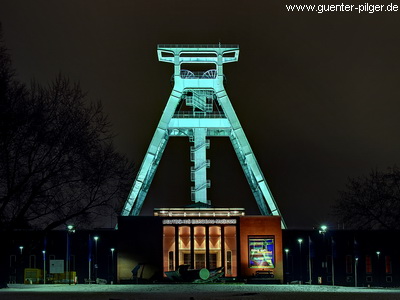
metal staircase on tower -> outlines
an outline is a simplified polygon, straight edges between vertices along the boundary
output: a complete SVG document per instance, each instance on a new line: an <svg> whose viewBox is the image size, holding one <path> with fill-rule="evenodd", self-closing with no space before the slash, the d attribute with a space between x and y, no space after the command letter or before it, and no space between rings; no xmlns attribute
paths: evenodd
<svg viewBox="0 0 400 300"><path fill-rule="evenodd" d="M174 64L173 87L172 91L129 195L122 210L122 216L138 216L169 138L179 136L186 136L194 144L191 148L191 160L194 164L191 168L191 179L194 183L191 189L191 196L194 203L211 204L207 197L207 190L211 185L207 177L207 170L210 166L210 162L206 157L206 151L210 146L210 141L206 138L216 136L229 137L262 215L274 215L281 216L282 228L287 228L262 172L226 92L224 86L223 64L238 61L239 51L239 45L158 45L157 53L160 61Z"/></svg>

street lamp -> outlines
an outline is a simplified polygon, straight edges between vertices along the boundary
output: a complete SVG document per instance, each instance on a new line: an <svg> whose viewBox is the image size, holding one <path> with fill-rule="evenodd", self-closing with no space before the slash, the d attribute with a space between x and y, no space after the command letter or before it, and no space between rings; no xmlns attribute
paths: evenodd
<svg viewBox="0 0 400 300"><path fill-rule="evenodd" d="M114 278L114 254L115 248L112 248L110 249L111 253L111 274L112 272L111 276L112 274L111 280L111 284L113 284Z"/></svg>
<svg viewBox="0 0 400 300"><path fill-rule="evenodd" d="M300 238L297 240L299 244L300 255L299 260L300 258L300 285L302 282L302 261L301 248L303 247L301 247L303 240L304 239Z"/></svg>
<svg viewBox="0 0 400 300"><path fill-rule="evenodd" d="M43 268L44 270L43 283L46 284L46 251L44 250L42 251L43 257Z"/></svg>
<svg viewBox="0 0 400 300"><path fill-rule="evenodd" d="M321 234L325 234L327 230L328 227L325 225L321 225L320 228L319 233Z"/></svg>
<svg viewBox="0 0 400 300"><path fill-rule="evenodd" d="M286 261L288 264L288 257L289 249L285 248L287 249L284 249L284 250L286 254Z"/></svg>
<svg viewBox="0 0 400 300"><path fill-rule="evenodd" d="M335 284L335 280L334 265L334 246L335 248L334 244L335 242L332 235L331 236L331 256L332 272L332 283L333 287Z"/></svg>
<svg viewBox="0 0 400 300"><path fill-rule="evenodd" d="M378 261L377 264L377 277L378 281L377 279L378 285L380 282L380 275L379 260L381 252L380 251L376 251Z"/></svg>
<svg viewBox="0 0 400 300"><path fill-rule="evenodd" d="M289 277L288 279L289 275L289 264L288 257L289 249L287 248L285 249L284 249L286 256L286 266L287 282L289 282Z"/></svg>
<svg viewBox="0 0 400 300"><path fill-rule="evenodd" d="M19 246L20 251L21 259L19 264L20 266L22 277L22 284L24 281L24 266L23 253L24 246ZM18 271L18 276L19 274L19 269Z"/></svg>
<svg viewBox="0 0 400 300"><path fill-rule="evenodd" d="M319 230L319 234L322 234L323 238L322 243L322 267L323 269L326 268L326 274L327 272L328 267L327 264L326 250L325 243L325 233L327 232L327 228L329 228L325 225L321 225ZM322 280L322 277L321 278Z"/></svg>
<svg viewBox="0 0 400 300"><path fill-rule="evenodd" d="M94 236L95 244L95 280L97 284L97 277L98 261L98 253L97 248L98 250L97 244L98 246L98 241L99 237L98 236Z"/></svg>
<svg viewBox="0 0 400 300"><path fill-rule="evenodd" d="M70 246L69 234L72 233L76 232L75 231L74 225L70 225L72 224L68 225L67 225L66 244L66 279L69 284L70 284Z"/></svg>
<svg viewBox="0 0 400 300"><path fill-rule="evenodd" d="M326 260L327 258L325 255L325 234L327 233L328 227L325 225L321 225L320 228L319 233L323 235L323 250L324 254L323 261L323 266L326 268L328 268L328 261ZM334 266L334 242L332 234L331 236L331 264L332 270L331 268L332 274L332 285L335 285Z"/></svg>
<svg viewBox="0 0 400 300"><path fill-rule="evenodd" d="M355 257L355 287L357 287L357 269L358 261L358 257Z"/></svg>

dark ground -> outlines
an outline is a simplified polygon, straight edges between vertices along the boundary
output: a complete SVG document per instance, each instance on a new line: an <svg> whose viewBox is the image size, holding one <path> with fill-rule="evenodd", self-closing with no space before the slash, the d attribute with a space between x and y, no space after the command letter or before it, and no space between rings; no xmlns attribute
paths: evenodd
<svg viewBox="0 0 400 300"><path fill-rule="evenodd" d="M59 300L76 299L127 300L152 299L183 299L190 300L213 299L223 300L234 299L244 299L248 300L259 299L281 300L290 299L308 299L312 300L321 299L349 299L362 300L377 299L381 300L392 299L400 299L400 289L368 288L361 288L322 286L294 285L261 285L239 284L153 284L149 285L78 285L74 286L62 285L12 285L8 288L0 290L0 300L18 300L27 299L31 300L48 299L55 299Z"/></svg>

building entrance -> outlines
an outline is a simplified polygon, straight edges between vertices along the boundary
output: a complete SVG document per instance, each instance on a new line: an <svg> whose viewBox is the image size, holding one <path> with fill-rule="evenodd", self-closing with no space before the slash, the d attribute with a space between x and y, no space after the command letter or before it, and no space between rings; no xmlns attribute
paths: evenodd
<svg viewBox="0 0 400 300"><path fill-rule="evenodd" d="M237 277L237 251L236 226L230 225L210 225L198 226L194 225L186 226L163 226L163 250L164 272L171 271L177 269L179 265L189 265L193 269L201 269L203 268L212 269L224 267L225 276L232 277Z"/></svg>

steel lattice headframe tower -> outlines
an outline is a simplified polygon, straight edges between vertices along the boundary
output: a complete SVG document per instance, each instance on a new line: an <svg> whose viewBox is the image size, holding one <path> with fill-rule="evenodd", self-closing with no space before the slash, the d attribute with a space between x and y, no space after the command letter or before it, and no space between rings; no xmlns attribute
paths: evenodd
<svg viewBox="0 0 400 300"><path fill-rule="evenodd" d="M210 182L206 177L206 171L210 164L206 157L206 150L210 144L206 137L229 137L248 181L262 215L281 215L236 114L224 88L223 64L238 61L239 51L238 45L218 45L158 45L158 57L160 61L174 64L174 86L144 159L122 212L123 216L138 216L169 138L179 136L187 136L193 144L191 148L191 159L194 164L191 170L191 179L194 183L191 193L193 202L208 204L207 195L207 190L210 186ZM282 217L282 229L286 227ZM193 71L203 68L204 71L199 72Z"/></svg>

